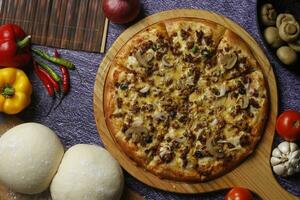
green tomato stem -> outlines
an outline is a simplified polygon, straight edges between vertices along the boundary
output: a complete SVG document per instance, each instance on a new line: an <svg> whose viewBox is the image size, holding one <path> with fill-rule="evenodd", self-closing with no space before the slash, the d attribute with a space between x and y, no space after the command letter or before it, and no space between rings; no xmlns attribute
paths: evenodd
<svg viewBox="0 0 300 200"><path fill-rule="evenodd" d="M293 121L293 127L298 128L300 126L300 122L298 120L294 120L296 121Z"/></svg>
<svg viewBox="0 0 300 200"><path fill-rule="evenodd" d="M17 44L19 48L23 48L29 44L31 39L31 35L26 36L24 39L23 39L17 42Z"/></svg>
<svg viewBox="0 0 300 200"><path fill-rule="evenodd" d="M2 93L1 93L5 98L9 98L13 97L15 93L15 89L11 86L10 85L6 85L2 90Z"/></svg>

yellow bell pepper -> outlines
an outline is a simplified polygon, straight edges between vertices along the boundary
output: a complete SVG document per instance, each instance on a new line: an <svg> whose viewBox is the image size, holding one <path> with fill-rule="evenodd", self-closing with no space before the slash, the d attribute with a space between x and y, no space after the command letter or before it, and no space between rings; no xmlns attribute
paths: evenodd
<svg viewBox="0 0 300 200"><path fill-rule="evenodd" d="M28 78L25 73L21 70L14 68L3 68L5 69L0 69L0 112L3 112L7 114L16 114L20 112L30 104L32 91L32 86Z"/></svg>

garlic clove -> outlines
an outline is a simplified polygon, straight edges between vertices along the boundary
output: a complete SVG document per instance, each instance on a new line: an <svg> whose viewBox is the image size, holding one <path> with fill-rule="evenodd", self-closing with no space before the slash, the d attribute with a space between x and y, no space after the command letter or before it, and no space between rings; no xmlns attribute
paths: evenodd
<svg viewBox="0 0 300 200"><path fill-rule="evenodd" d="M272 166L280 164L282 161L282 160L276 157L271 157L271 161L270 161Z"/></svg>
<svg viewBox="0 0 300 200"><path fill-rule="evenodd" d="M280 165L273 166L273 170L275 174L282 176L284 176L286 172L286 169L284 165L280 164Z"/></svg>
<svg viewBox="0 0 300 200"><path fill-rule="evenodd" d="M290 161L290 163L292 166L296 166L300 164L300 160L299 159L295 159L293 157Z"/></svg>
<svg viewBox="0 0 300 200"><path fill-rule="evenodd" d="M287 161L283 163L284 167L287 169L291 168L291 165L288 159Z"/></svg>
<svg viewBox="0 0 300 200"><path fill-rule="evenodd" d="M293 167L289 167L287 170L286 174L287 176L291 176L291 175L295 174L295 171Z"/></svg>
<svg viewBox="0 0 300 200"><path fill-rule="evenodd" d="M296 150L298 151L295 151L291 154L290 159L290 163L293 167L294 166L300 165L300 150Z"/></svg>
<svg viewBox="0 0 300 200"><path fill-rule="evenodd" d="M290 146L289 142L285 142L287 141L283 142L278 145L278 149L284 154L288 154L290 151Z"/></svg>
<svg viewBox="0 0 300 200"><path fill-rule="evenodd" d="M298 149L298 145L295 143L290 143L290 151L293 152L297 150Z"/></svg>
<svg viewBox="0 0 300 200"><path fill-rule="evenodd" d="M275 148L272 152L272 156L277 157L282 157L282 155L281 151L277 148Z"/></svg>
<svg viewBox="0 0 300 200"><path fill-rule="evenodd" d="M293 159L298 159L299 161L300 157L300 150L299 150L292 152L291 157Z"/></svg>
<svg viewBox="0 0 300 200"><path fill-rule="evenodd" d="M300 163L298 163L298 164L294 166L295 172L298 173L300 172Z"/></svg>

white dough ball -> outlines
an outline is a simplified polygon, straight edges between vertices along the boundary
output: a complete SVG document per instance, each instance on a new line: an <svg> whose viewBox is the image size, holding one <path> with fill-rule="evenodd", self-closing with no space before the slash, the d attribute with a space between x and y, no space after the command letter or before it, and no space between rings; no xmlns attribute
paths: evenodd
<svg viewBox="0 0 300 200"><path fill-rule="evenodd" d="M25 123L8 130L0 139L0 181L13 191L28 194L34 194L39 193L47 189L50 184L52 179L58 168L64 153L64 148L59 139L53 131L46 126L36 123Z"/></svg>
<svg viewBox="0 0 300 200"><path fill-rule="evenodd" d="M120 199L123 190L124 180L122 170L117 161L103 148L98 146L85 144L79 144L70 148L65 154L57 173L54 177L50 187L51 196L53 200L116 200Z"/></svg>

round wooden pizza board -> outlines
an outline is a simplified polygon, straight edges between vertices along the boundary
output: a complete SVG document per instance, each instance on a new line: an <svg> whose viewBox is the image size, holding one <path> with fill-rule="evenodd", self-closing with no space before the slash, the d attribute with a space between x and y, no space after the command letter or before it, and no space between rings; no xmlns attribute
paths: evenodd
<svg viewBox="0 0 300 200"><path fill-rule="evenodd" d="M158 13L146 18L130 27L119 36L107 53L99 67L94 88L94 113L98 131L106 148L110 151L123 167L126 170L133 176L142 182L150 186L167 191L182 193L201 193L214 191L229 188L235 186L242 186L250 189L264 199L274 200L279 199L291 200L298 198L289 193L279 185L273 175L269 161L275 129L275 121L277 114L277 110L278 102L276 80L271 66L260 46L256 42L245 30L236 23L225 17L209 11L186 9L172 10ZM253 54L262 67L263 72L268 84L270 97L270 111L265 115L269 115L264 134L254 153L232 171L218 178L208 182L198 183L179 182L169 180L161 179L138 166L129 158L126 155L110 134L106 125L103 109L103 96L104 84L109 67L112 60L123 45L134 35L143 29L150 25L165 19L177 18L178 17L186 17L207 19L213 21L222 25L238 34L249 46Z"/></svg>

